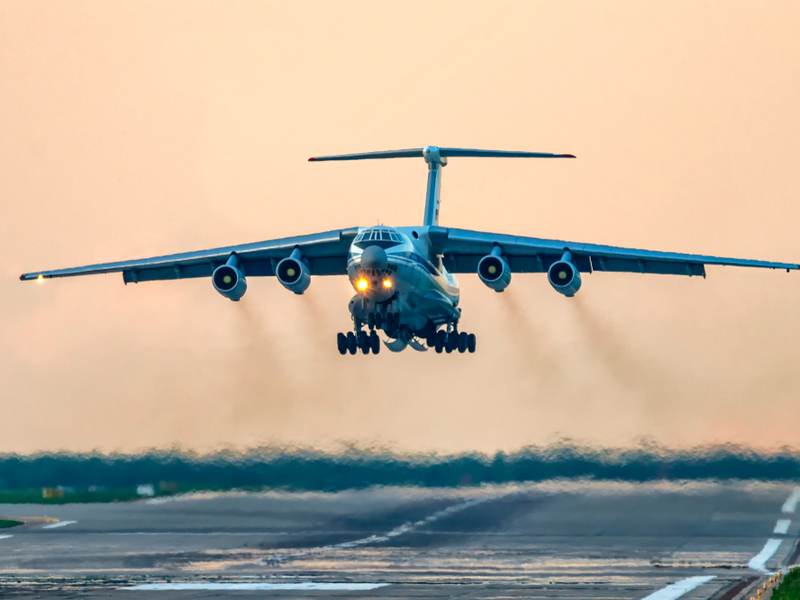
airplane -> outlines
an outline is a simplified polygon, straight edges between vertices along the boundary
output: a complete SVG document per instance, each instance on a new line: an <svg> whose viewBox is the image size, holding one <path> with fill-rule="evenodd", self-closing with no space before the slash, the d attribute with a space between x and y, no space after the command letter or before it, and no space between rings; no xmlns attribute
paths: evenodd
<svg viewBox="0 0 800 600"><path fill-rule="evenodd" d="M377 226L352 228L158 257L23 274L21 280L39 280L61 277L122 272L124 284L158 280L210 277L214 290L232 301L239 301L247 291L247 277L275 276L279 283L294 294L304 294L314 276L347 275L356 293L348 303L353 325L351 332L336 334L339 354L378 354L381 348L379 330L388 338L384 343L391 352L400 352L409 346L418 351L473 353L476 349L476 335L460 330L459 289L455 274L476 273L483 283L496 292L502 292L510 285L513 273L546 273L552 289L570 299L582 288L581 273L606 272L651 273L706 277L705 265L733 266L799 270L798 264L661 252L449 228L439 225L441 173L449 158L476 157L515 158L576 158L570 154L483 150L429 146L421 148L314 157L309 162L422 157L429 167L423 225L406 227Z"/></svg>

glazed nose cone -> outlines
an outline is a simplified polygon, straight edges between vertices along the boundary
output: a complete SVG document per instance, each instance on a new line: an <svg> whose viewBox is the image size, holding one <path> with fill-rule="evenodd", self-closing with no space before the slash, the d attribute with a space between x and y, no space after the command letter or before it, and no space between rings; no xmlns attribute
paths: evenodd
<svg viewBox="0 0 800 600"><path fill-rule="evenodd" d="M386 253L384 249L376 245L372 245L364 249L361 256L361 269L385 270L388 266L388 261Z"/></svg>

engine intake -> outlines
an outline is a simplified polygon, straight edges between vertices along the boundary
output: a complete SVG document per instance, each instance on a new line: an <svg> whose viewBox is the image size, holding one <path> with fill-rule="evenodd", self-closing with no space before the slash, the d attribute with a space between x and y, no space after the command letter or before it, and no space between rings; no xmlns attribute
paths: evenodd
<svg viewBox="0 0 800 600"><path fill-rule="evenodd" d="M552 287L558 292L568 297L573 297L581 287L581 279L580 274L576 266L571 262L572 258L570 251L566 251L560 260L552 264L548 270L548 279Z"/></svg>
<svg viewBox="0 0 800 600"><path fill-rule="evenodd" d="M212 281L215 289L223 296L233 301L239 301L245 293L247 289L247 285L245 277L240 268L239 262L236 255L231 255L227 263L216 268L212 275Z"/></svg>
<svg viewBox="0 0 800 600"><path fill-rule="evenodd" d="M501 292L510 284L511 278L511 272L510 268L502 256L502 252L499 246L495 246L491 254L483 257L478 264L478 275L482 282L489 287L497 292Z"/></svg>
<svg viewBox="0 0 800 600"><path fill-rule="evenodd" d="M276 271L276 276L279 282L287 289L299 295L303 294L310 284L310 273L299 250L295 249L289 257L282 260L277 264Z"/></svg>

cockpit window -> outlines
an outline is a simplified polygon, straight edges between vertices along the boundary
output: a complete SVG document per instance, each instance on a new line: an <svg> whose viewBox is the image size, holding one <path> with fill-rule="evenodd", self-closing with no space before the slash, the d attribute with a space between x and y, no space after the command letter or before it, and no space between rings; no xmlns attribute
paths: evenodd
<svg viewBox="0 0 800 600"><path fill-rule="evenodd" d="M395 246L402 243L403 239L399 235L387 228L378 227L365 230L358 234L354 240L354 245L360 248L365 248L372 245L377 245L383 248Z"/></svg>

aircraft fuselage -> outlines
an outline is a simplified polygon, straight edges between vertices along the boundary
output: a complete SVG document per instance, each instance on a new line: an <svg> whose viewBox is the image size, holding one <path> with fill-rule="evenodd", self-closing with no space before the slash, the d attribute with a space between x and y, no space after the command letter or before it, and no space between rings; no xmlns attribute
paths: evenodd
<svg viewBox="0 0 800 600"><path fill-rule="evenodd" d="M398 341L394 348L401 349L416 336L423 338L434 332L437 325L448 324L456 326L460 315L458 307L460 293L456 277L447 271L440 257L432 252L428 237L428 228L424 226L395 228L377 226L360 229L350 248L347 263L348 276L356 293L350 303L350 309L357 330L363 325L385 324L389 314L390 323L382 329Z"/></svg>

